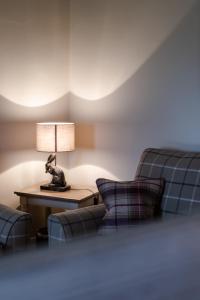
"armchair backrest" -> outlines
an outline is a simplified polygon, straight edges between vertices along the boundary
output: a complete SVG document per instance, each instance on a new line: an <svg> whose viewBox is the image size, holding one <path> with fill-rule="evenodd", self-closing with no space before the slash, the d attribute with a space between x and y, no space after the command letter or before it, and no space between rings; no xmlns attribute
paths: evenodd
<svg viewBox="0 0 200 300"><path fill-rule="evenodd" d="M136 173L136 178L159 178L161 177L165 179L165 186L161 208L163 212L177 214L186 215L200 212L200 152L187 152L171 150L150 148L143 151Z"/></svg>

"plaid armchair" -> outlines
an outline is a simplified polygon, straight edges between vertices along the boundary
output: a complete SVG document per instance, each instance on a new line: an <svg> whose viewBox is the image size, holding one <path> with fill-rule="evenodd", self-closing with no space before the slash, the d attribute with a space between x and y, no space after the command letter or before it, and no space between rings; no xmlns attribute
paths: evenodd
<svg viewBox="0 0 200 300"><path fill-rule="evenodd" d="M72 210L68 210L64 212L60 213L52 214L48 217L48 226L49 244L50 246L61 243L70 241L74 238L83 235L87 236L93 233L97 232L98 229L106 212L105 207L102 203L98 205L90 206L83 208Z"/></svg>
<svg viewBox="0 0 200 300"><path fill-rule="evenodd" d="M0 204L0 246L5 249L11 248L12 249L20 249L27 245L31 235L31 229L32 219L30 214L13 209L4 205Z"/></svg>
<svg viewBox="0 0 200 300"><path fill-rule="evenodd" d="M136 173L136 178L164 178L165 182L165 187L161 205L162 215L189 215L197 213L200 213L200 152L187 152L171 150L149 148L144 151L141 157Z"/></svg>
<svg viewBox="0 0 200 300"><path fill-rule="evenodd" d="M135 178L150 178L148 179L163 178L165 181L165 187L161 205L162 217L163 220L170 219L182 215L188 215L196 213L200 213L200 152L187 152L171 150L149 148L144 151L139 162ZM62 241L62 242L71 240L73 237L84 233L95 232L101 223L105 213L105 209L104 204L72 211L67 211L63 213L51 215L49 218L49 239L50 243L57 241Z"/></svg>

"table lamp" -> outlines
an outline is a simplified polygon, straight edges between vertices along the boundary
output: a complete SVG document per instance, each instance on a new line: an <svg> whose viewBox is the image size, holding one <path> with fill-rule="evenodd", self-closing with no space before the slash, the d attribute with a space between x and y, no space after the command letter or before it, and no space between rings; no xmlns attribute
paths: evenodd
<svg viewBox="0 0 200 300"><path fill-rule="evenodd" d="M46 184L40 186L41 189L46 190L58 191L61 192L70 189L70 186L67 184L63 170L59 167L56 166L56 152L64 152L73 151L75 147L75 123L59 122L49 122L47 123L37 123L36 136L36 143L37 151L46 152L52 153L48 157L45 167L46 173L52 174L52 179L50 183ZM53 165L53 161L55 164Z"/></svg>

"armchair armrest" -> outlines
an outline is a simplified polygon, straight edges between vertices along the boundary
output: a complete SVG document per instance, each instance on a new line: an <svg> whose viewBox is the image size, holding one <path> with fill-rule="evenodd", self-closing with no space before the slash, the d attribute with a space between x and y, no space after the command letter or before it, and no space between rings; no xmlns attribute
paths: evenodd
<svg viewBox="0 0 200 300"><path fill-rule="evenodd" d="M22 248L28 244L31 235L31 231L32 219L30 214L11 208L4 205L0 204L0 243L3 248L14 248L12 249Z"/></svg>
<svg viewBox="0 0 200 300"><path fill-rule="evenodd" d="M99 226L100 225L105 214L105 207L102 203L101 205L90 206L78 209L70 210L61 213L51 214L48 218L48 226L49 244L50 246L61 242L61 243L71 241L75 237L83 235L87 235L93 233L97 231Z"/></svg>

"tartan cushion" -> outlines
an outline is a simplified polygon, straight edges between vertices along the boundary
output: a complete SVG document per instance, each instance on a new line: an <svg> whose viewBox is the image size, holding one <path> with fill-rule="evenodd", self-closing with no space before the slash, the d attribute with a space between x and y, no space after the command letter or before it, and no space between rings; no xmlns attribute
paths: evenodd
<svg viewBox="0 0 200 300"><path fill-rule="evenodd" d="M163 191L164 185L164 181L161 177L161 179L140 179L135 181L121 182L114 181L106 179L98 179L96 183L103 201L107 209L107 212L104 218L104 226L118 227L118 226L131 224L136 220L140 220L152 218L159 214L160 208L161 199Z"/></svg>
<svg viewBox="0 0 200 300"><path fill-rule="evenodd" d="M161 208L164 213L170 213L182 215L186 215L198 212L200 212L200 153L179 151L162 149L157 149L149 148L144 151L136 172L136 179L145 178L161 177L165 179L165 188L161 204Z"/></svg>

